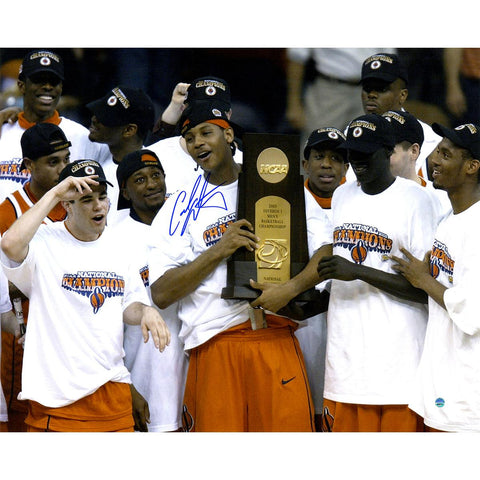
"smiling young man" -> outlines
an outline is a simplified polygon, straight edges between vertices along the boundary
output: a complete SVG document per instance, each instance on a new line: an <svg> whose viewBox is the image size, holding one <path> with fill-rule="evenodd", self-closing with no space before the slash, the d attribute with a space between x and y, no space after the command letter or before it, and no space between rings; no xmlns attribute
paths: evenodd
<svg viewBox="0 0 480 480"><path fill-rule="evenodd" d="M393 270L388 260L390 254L398 254L400 248L410 245L412 249L423 254L428 250L434 231L433 208L430 198L423 188L409 180L393 176L390 170L390 158L395 142L391 125L384 117L371 113L352 120L347 131L347 141L341 146L348 151L348 160L359 182L349 182L337 188L332 198L333 256L323 258L318 265L318 273L322 280L332 279L327 321L327 352L324 397L327 418L333 417L333 431L417 431L419 419L408 407L411 384L421 353L427 318L424 305L426 296Z"/></svg>
<svg viewBox="0 0 480 480"><path fill-rule="evenodd" d="M304 157L302 163L307 177L305 181L305 187L320 206L327 211L331 211L331 200L333 193L339 185L345 182L345 177L348 167L346 160L346 151L338 148L345 140L344 134L338 129L331 127L326 127L312 131L304 147Z"/></svg>
<svg viewBox="0 0 480 480"><path fill-rule="evenodd" d="M170 347L159 356L151 342L144 344L140 325L126 325L124 334L125 364L130 372L133 382L140 393L148 403L148 411L143 422L142 430L153 432L167 432L180 430L182 423L181 419L186 372L188 362L182 343L179 339L180 323L176 314L177 305L174 304L160 312L167 325L171 335ZM138 271L149 294L150 288L147 239L150 232L150 226L154 218L164 204L166 188L163 167L155 153L147 149L142 149L127 154L119 165L117 171L117 178L120 191L118 209L128 211L130 215L115 223L114 227L120 238L129 239L133 246L131 250L138 260Z"/></svg>
<svg viewBox="0 0 480 480"><path fill-rule="evenodd" d="M232 114L230 87L224 79L213 76L204 76L195 79L189 83L180 83L176 85L172 94L171 102L162 114L161 119L156 123L154 130L162 139L148 146L161 160L166 173L167 181L167 198L187 184L195 180L202 174L198 172L199 167L189 154L186 146L184 137L177 133L177 125L181 126L182 113L187 105L197 102L214 101L218 102L218 106L226 115L230 121ZM235 148L234 159L236 163L242 163L243 159L241 149ZM240 135L237 130L236 135Z"/></svg>
<svg viewBox="0 0 480 480"><path fill-rule="evenodd" d="M232 148L234 133L227 116L218 103L212 102L195 102L185 110L182 131L189 153L203 171L203 176L190 186L170 197L157 215L152 225L149 263L152 299L162 309L178 301L178 315L182 323L180 337L189 355L189 364L184 401L185 428L197 431L314 431L313 407L303 359L295 334L296 324L288 318L266 312L265 317L268 328L254 330L249 319L249 303L245 300L229 300L221 298L222 288L226 286L227 267L226 261L238 248L257 249L259 241L249 220L236 218L239 166L234 162Z"/></svg>
<svg viewBox="0 0 480 480"><path fill-rule="evenodd" d="M104 146L91 142L88 138L88 131L83 125L61 116L56 109L62 93L64 74L64 67L62 58L54 52L43 50L37 50L28 53L24 58L20 68L18 79L18 87L23 98L23 111L19 113L17 122L3 125L0 140L0 202L4 199L6 195L16 190L29 180L29 172L21 167L22 159L20 139L25 130L37 123L45 122L54 124L60 127L72 143L70 153L73 160L81 158L91 158L102 162L108 152Z"/></svg>
<svg viewBox="0 0 480 480"><path fill-rule="evenodd" d="M91 160L80 160L69 164L61 172L58 184L51 189L33 206L15 221L2 238L2 266L8 278L30 299L28 331L26 335L22 379L22 389L18 399L28 400L27 431L133 431L132 400L130 390L130 375L123 362L123 322L141 325L145 342L149 337L149 331L156 346L162 351L169 342L169 332L157 310L152 307L135 265L126 255L118 256L118 249L125 245L105 226L109 204L107 193L107 181L98 162ZM66 221L43 225L44 218L60 201L67 212Z"/></svg>
<svg viewBox="0 0 480 480"><path fill-rule="evenodd" d="M427 429L455 432L480 432L480 369L478 359L480 351L480 332L478 282L478 270L480 266L480 258L478 246L478 221L480 214L480 126L472 124L459 125L454 130L435 123L431 126L443 138L432 157L434 187L446 191L450 199L453 211L439 224L430 251L424 256L413 255L408 249L401 250L404 255L393 256L396 263L394 268L415 286L428 294L429 315L425 343L410 407L423 417Z"/></svg>

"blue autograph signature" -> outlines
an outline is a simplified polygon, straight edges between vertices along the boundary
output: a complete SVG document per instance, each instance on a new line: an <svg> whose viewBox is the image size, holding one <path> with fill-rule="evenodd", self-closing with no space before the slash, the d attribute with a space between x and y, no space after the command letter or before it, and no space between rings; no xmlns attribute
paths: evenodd
<svg viewBox="0 0 480 480"><path fill-rule="evenodd" d="M170 236L174 235L183 220L183 224L180 235L183 235L191 218L194 222L198 218L201 208L219 208L227 211L227 206L223 194L217 190L222 184L215 186L211 190L207 190L208 186L209 173L205 179L203 175L199 175L194 185L193 190L187 199L187 191L181 191L175 201L174 209L170 221L169 232ZM181 210L186 201L188 201L187 206ZM203 184L200 186L203 177Z"/></svg>

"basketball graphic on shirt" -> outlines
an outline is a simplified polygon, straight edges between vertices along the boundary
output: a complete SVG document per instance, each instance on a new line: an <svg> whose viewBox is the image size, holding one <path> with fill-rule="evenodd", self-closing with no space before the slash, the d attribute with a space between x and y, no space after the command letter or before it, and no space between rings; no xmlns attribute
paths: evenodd
<svg viewBox="0 0 480 480"><path fill-rule="evenodd" d="M99 287L96 287L94 291L91 295L90 298L90 302L93 308L93 311L95 315L98 311L103 305L105 301L105 295L104 295Z"/></svg>
<svg viewBox="0 0 480 480"><path fill-rule="evenodd" d="M359 241L352 249L351 252L351 256L355 263L358 264L362 264L365 260L367 256L367 249L366 249L363 241Z"/></svg>
<svg viewBox="0 0 480 480"><path fill-rule="evenodd" d="M430 273L433 278L437 278L440 272L439 266L438 265L436 261L434 261L430 263Z"/></svg>

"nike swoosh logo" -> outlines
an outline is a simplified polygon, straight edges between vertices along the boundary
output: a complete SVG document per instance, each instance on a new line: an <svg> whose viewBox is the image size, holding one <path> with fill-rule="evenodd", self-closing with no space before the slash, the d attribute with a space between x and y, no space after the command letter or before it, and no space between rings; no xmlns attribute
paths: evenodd
<svg viewBox="0 0 480 480"><path fill-rule="evenodd" d="M288 384L290 382L297 377L295 376L287 380L282 379L282 385Z"/></svg>

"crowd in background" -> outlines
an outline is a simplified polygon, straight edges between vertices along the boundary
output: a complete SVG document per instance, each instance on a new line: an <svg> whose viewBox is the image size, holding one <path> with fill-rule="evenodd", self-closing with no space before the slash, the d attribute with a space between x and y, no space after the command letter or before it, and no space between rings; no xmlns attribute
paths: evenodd
<svg viewBox="0 0 480 480"><path fill-rule="evenodd" d="M297 133L298 129L286 117L288 80L287 76L288 48L227 48L223 49L193 48L54 48L64 58L66 79L59 112L89 127L90 115L85 106L89 101L98 98L115 85L122 84L140 88L152 98L159 115L166 107L176 84L208 73L228 80L232 93L232 107L237 123L247 131L277 133ZM449 104L444 54L455 49L432 48L396 48L397 53L406 65L409 73L409 95L405 108L430 125L435 121L452 126L466 122L479 123L478 110L476 118L462 118L454 115L455 108ZM0 108L22 102L16 86L18 68L28 48L2 48L0 52ZM480 78L470 78L477 90ZM307 71L305 82L310 81ZM480 49L468 49L477 53Z"/></svg>

